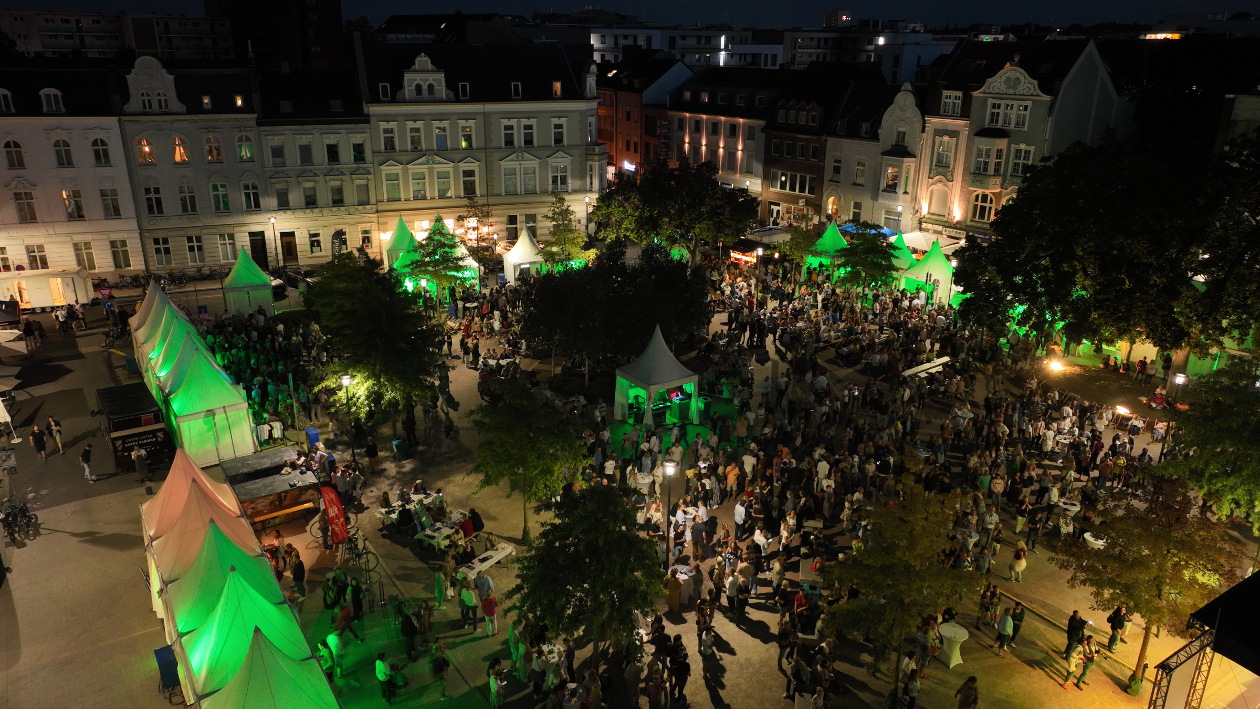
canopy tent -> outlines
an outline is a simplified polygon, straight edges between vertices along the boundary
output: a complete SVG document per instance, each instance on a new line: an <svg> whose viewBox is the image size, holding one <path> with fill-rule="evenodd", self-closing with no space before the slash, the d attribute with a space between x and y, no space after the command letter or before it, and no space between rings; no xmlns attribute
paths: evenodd
<svg viewBox="0 0 1260 709"><path fill-rule="evenodd" d="M687 389L691 394L688 416L694 425L699 422L699 394L697 389L698 377L678 361L665 342L658 324L644 352L635 360L615 371L617 377L614 404L614 419L625 420L629 417L633 389L644 390L644 425L651 426L654 422L652 406L658 392L675 387Z"/></svg>
<svg viewBox="0 0 1260 709"><path fill-rule="evenodd" d="M904 271L918 262L910 251L902 234L899 233L893 243L892 253L894 265L898 271Z"/></svg>
<svg viewBox="0 0 1260 709"><path fill-rule="evenodd" d="M531 272L544 261L541 250L533 236L526 230L519 238L511 250L503 256L505 275L509 284L515 284L518 272L523 267L528 267Z"/></svg>
<svg viewBox="0 0 1260 709"><path fill-rule="evenodd" d="M192 354L182 381L174 384L166 399L170 418L174 424L176 443L184 447L192 459L200 466L213 465L225 460L252 454L258 450L247 403L243 394L204 349L196 349Z"/></svg>
<svg viewBox="0 0 1260 709"><path fill-rule="evenodd" d="M335 709L339 706L316 659L295 660L280 650L259 628L255 628L252 640L242 666L224 687L201 701L200 709Z"/></svg>
<svg viewBox="0 0 1260 709"><path fill-rule="evenodd" d="M219 529L218 522L212 519L208 523L203 542L194 562L183 575L176 579L166 579L167 618L174 618L166 623L169 640L200 627L212 613L218 600L224 593L230 572L236 572L265 599L272 603L279 603L285 600L269 562L261 553L252 553L242 549Z"/></svg>
<svg viewBox="0 0 1260 709"><path fill-rule="evenodd" d="M182 577L193 566L204 543L210 522L214 520L224 535L244 551L252 553L261 553L261 549L250 525L243 517L233 516L216 503L198 485L193 485L190 489L186 502L174 524L166 533L150 542L153 558L162 579L168 581Z"/></svg>
<svg viewBox="0 0 1260 709"><path fill-rule="evenodd" d="M234 516L243 516L243 510L229 485L212 480L196 465L183 448L177 448L167 478L154 496L141 505L142 520L148 540L159 538L167 533L181 514L191 490L195 486L208 494L208 498L222 508L225 513Z"/></svg>
<svg viewBox="0 0 1260 709"><path fill-rule="evenodd" d="M901 273L903 287L913 290L921 286L932 287L932 296L933 303L946 300L952 292L954 270L948 257L942 252L939 241L934 241L924 257ZM933 283L939 283L939 287L933 287Z"/></svg>
<svg viewBox="0 0 1260 709"><path fill-rule="evenodd" d="M255 312L261 306L268 315L274 315L274 305L270 276L262 270L252 258L246 249L242 247L235 264L223 284L226 311L231 314L246 314Z"/></svg>
<svg viewBox="0 0 1260 709"><path fill-rule="evenodd" d="M832 221L806 257L805 267L816 268L825 265L832 267L841 252L848 247L848 243L840 231L836 222Z"/></svg>
<svg viewBox="0 0 1260 709"><path fill-rule="evenodd" d="M385 264L394 264L402 253L409 250L414 251L416 240L412 232L407 226L401 215L385 248Z"/></svg>
<svg viewBox="0 0 1260 709"><path fill-rule="evenodd" d="M275 603L252 587L244 575L230 569L223 592L214 608L200 627L179 639L192 679L193 691L198 699L225 687L244 666L257 629L284 655L299 662L312 656L292 607L286 602Z"/></svg>
<svg viewBox="0 0 1260 709"><path fill-rule="evenodd" d="M1247 577L1227 590L1198 610L1191 613L1191 618L1214 632L1213 650L1254 674L1260 675L1260 616L1255 609L1255 600L1260 597L1260 573Z"/></svg>
<svg viewBox="0 0 1260 709"><path fill-rule="evenodd" d="M153 288L150 292L156 292L156 301L143 325L132 329L132 338L138 352L143 351L147 354L152 348L151 343L156 340L161 332L166 331L175 326L173 321L181 319L187 322L187 318L174 305L160 289Z"/></svg>
<svg viewBox="0 0 1260 709"><path fill-rule="evenodd" d="M148 287L145 297L136 312L129 320L129 326L133 331L143 326L152 312L158 300L158 295L162 291L151 281Z"/></svg>

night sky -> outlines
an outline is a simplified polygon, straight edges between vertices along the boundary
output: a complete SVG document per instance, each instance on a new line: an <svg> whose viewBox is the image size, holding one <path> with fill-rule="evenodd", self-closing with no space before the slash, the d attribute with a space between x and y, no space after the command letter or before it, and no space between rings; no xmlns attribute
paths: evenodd
<svg viewBox="0 0 1260 709"><path fill-rule="evenodd" d="M898 3L865 1L839 4L830 0L808 0L774 5L771 13L763 0L616 0L598 5L605 10L636 14L642 19L662 24L691 23L718 23L771 28L821 26L824 11L841 6L857 17L909 18L922 20L930 25L986 23L999 24L1033 22L1066 26L1076 22L1087 24L1102 22L1155 22L1167 13L1248 10L1260 15L1260 1L1223 3L1213 0L1059 0L1050 3L1033 0L1009 0L1003 3L975 0L909 0ZM443 3L417 2L413 0L344 0L344 16L350 18L365 15L375 23L392 14L444 12L460 9L466 12L495 12L528 15L534 11L576 11L585 5L576 3L541 4L532 0L459 0ZM138 14L203 14L202 0L40 0L24 2L5 0L6 9L108 12L123 10Z"/></svg>

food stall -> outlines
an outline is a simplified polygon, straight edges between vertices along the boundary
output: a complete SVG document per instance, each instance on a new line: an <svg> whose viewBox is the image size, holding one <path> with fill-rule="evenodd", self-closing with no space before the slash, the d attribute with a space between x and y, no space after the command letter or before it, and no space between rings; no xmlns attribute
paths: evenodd
<svg viewBox="0 0 1260 709"><path fill-rule="evenodd" d="M135 467L131 455L133 448L138 445L146 452L150 466L165 462L171 458L172 448L165 426L165 419L162 409L143 382L138 382L96 390L102 420L102 428L110 444L113 456L115 472L133 471Z"/></svg>
<svg viewBox="0 0 1260 709"><path fill-rule="evenodd" d="M319 508L319 481L315 473L304 467L293 468L287 465L290 461L299 462L300 456L295 446L282 446L245 456L223 461L220 466L224 476L240 501L246 519L258 530L317 512Z"/></svg>

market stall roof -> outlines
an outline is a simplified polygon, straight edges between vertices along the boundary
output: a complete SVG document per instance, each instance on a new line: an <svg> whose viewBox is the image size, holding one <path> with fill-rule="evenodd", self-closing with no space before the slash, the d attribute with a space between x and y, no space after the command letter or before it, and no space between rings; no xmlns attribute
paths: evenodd
<svg viewBox="0 0 1260 709"><path fill-rule="evenodd" d="M145 297L136 313L129 321L129 326L134 330L142 327L152 312L158 300L158 295L161 291L151 280Z"/></svg>
<svg viewBox="0 0 1260 709"><path fill-rule="evenodd" d="M148 343L167 327L169 318L184 318L183 313L177 309L165 294L155 287L151 292L157 291L157 299L149 316L141 327L133 328L133 334L136 341L142 344Z"/></svg>
<svg viewBox="0 0 1260 709"><path fill-rule="evenodd" d="M271 288L271 277L263 271L252 258L246 249L241 247L236 263L223 283L223 289L244 288Z"/></svg>
<svg viewBox="0 0 1260 709"><path fill-rule="evenodd" d="M172 388L168 383L177 384L183 380L186 368L191 359L191 354L205 345L197 333L189 326L186 331L174 333L172 339L159 350L155 350L157 356L151 359L152 374L161 384L163 390L168 391Z"/></svg>
<svg viewBox="0 0 1260 709"><path fill-rule="evenodd" d="M516 243L504 257L505 262L516 264L530 264L543 262L542 252L533 236L526 231L518 239Z"/></svg>
<svg viewBox="0 0 1260 709"><path fill-rule="evenodd" d="M414 248L416 240L412 232L407 226L402 216L400 216L392 233L390 240L385 249L386 253L401 252L409 248Z"/></svg>
<svg viewBox="0 0 1260 709"><path fill-rule="evenodd" d="M1260 675L1260 613L1256 613L1255 602L1260 596L1260 572L1239 582L1190 615L1192 619L1215 631L1213 650L1254 674Z"/></svg>
<svg viewBox="0 0 1260 709"><path fill-rule="evenodd" d="M210 498L227 513L233 516L241 516L243 511L235 495L227 484L214 481L190 458L181 446L176 449L171 467L166 479L153 498L141 505L142 515L149 538L155 539L164 535L173 525L184 507L191 488L195 486L209 493Z"/></svg>
<svg viewBox="0 0 1260 709"><path fill-rule="evenodd" d="M210 500L210 496L194 485L177 520L167 533L152 542L152 555L163 580L179 579L193 566L202 547L211 521L216 522L220 530L234 543L247 553L260 553L260 547L248 522L242 517L234 516L226 512L218 505Z"/></svg>
<svg viewBox="0 0 1260 709"><path fill-rule="evenodd" d="M893 243L893 247L892 252L894 264L897 269L903 271L909 268L915 264L916 260L910 251L902 234L899 233Z"/></svg>
<svg viewBox="0 0 1260 709"><path fill-rule="evenodd" d="M921 280L926 280L925 275L932 274L935 278L954 273L948 257L942 251L939 241L934 241L924 257L904 271L903 275Z"/></svg>
<svg viewBox="0 0 1260 709"><path fill-rule="evenodd" d="M670 350L665 342L658 324L645 350L639 357L631 363L617 369L617 375L644 389L658 389L695 380L697 375L681 364Z"/></svg>
<svg viewBox="0 0 1260 709"><path fill-rule="evenodd" d="M244 395L210 356L207 352L201 349L197 349L191 352L188 367L182 381L175 384L173 390L169 392L169 401L175 416L184 416L199 412L245 405Z"/></svg>
<svg viewBox="0 0 1260 709"><path fill-rule="evenodd" d="M201 626L213 611L226 586L230 572L236 572L265 599L273 603L280 603L284 598L269 562L262 554L245 551L225 535L215 520L209 520L201 549L191 567L179 579L168 579L166 588L178 633L185 634Z"/></svg>
<svg viewBox="0 0 1260 709"><path fill-rule="evenodd" d="M283 654L299 662L312 656L292 608L287 602L274 603L254 589L243 575L235 571L230 571L221 597L203 625L181 638L196 695L200 698L225 687L244 666L257 629Z"/></svg>
<svg viewBox="0 0 1260 709"><path fill-rule="evenodd" d="M819 254L833 255L848 247L848 243L840 232L836 222L832 221L821 237L815 244L812 251Z"/></svg>
<svg viewBox="0 0 1260 709"><path fill-rule="evenodd" d="M224 687L201 701L201 709L335 709L339 706L316 659L295 660L284 653L257 626L242 666Z"/></svg>

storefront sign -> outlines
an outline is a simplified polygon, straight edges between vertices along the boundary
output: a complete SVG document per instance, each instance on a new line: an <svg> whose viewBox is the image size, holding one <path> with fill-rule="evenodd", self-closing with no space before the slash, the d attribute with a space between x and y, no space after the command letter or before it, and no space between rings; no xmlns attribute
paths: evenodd
<svg viewBox="0 0 1260 709"><path fill-rule="evenodd" d="M965 230L947 227L942 229L942 233L945 235L958 238L964 238L966 234Z"/></svg>
<svg viewBox="0 0 1260 709"><path fill-rule="evenodd" d="M331 543L342 543L348 540L349 534L343 509L335 487L321 487L321 493L324 505L324 512L327 517L332 538Z"/></svg>

